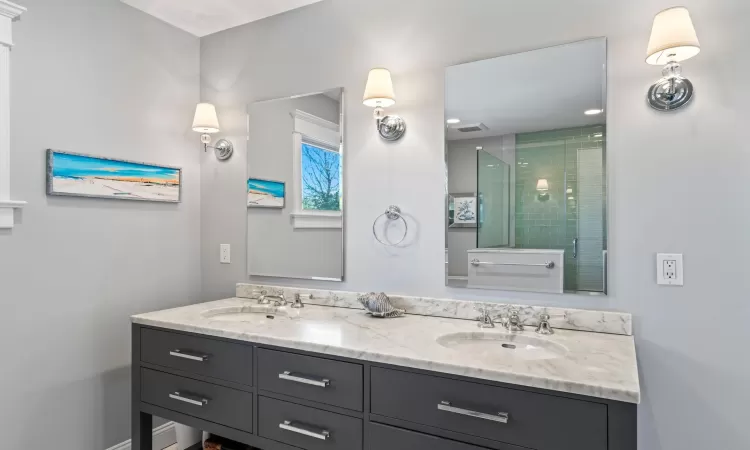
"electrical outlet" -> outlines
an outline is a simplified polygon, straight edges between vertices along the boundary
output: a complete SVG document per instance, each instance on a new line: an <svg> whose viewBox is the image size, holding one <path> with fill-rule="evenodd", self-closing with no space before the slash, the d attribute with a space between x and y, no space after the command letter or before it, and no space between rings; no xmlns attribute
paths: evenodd
<svg viewBox="0 0 750 450"><path fill-rule="evenodd" d="M225 264L230 264L231 262L231 251L230 244L220 244L220 263Z"/></svg>
<svg viewBox="0 0 750 450"><path fill-rule="evenodd" d="M656 258L656 268L657 284L661 285L684 286L683 271L683 254L663 254L659 253Z"/></svg>

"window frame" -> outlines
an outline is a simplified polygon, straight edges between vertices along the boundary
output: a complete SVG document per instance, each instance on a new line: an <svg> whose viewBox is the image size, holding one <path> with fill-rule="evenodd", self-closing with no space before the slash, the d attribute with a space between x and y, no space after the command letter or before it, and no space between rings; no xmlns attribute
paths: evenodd
<svg viewBox="0 0 750 450"><path fill-rule="evenodd" d="M309 144L326 150L338 152L340 156L340 190L343 189L343 169L344 159L342 151L341 133L339 125L308 113L300 110L293 111L294 122L293 143L292 149L293 153L294 178L291 191L293 210L291 214L294 229L343 229L343 203L341 211L305 210L302 205L303 196L302 169L302 144Z"/></svg>

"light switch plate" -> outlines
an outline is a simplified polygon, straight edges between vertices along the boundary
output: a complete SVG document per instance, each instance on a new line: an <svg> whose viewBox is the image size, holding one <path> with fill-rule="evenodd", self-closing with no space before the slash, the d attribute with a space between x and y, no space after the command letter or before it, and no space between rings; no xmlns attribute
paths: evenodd
<svg viewBox="0 0 750 450"><path fill-rule="evenodd" d="M225 264L230 264L231 262L231 253L230 244L220 244L220 263Z"/></svg>
<svg viewBox="0 0 750 450"><path fill-rule="evenodd" d="M658 253L656 259L656 274L657 284L661 285L682 286L684 285L683 269L683 254L672 254Z"/></svg>

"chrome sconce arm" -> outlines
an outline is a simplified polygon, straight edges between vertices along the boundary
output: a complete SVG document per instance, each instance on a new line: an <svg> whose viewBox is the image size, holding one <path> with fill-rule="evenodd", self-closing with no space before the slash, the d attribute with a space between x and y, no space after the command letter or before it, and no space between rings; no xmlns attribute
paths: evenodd
<svg viewBox="0 0 750 450"><path fill-rule="evenodd" d="M376 128L381 137L385 140L390 141L395 141L400 139L406 132L406 123L400 116L392 115L385 115L384 110L381 106L375 109L374 116L376 120Z"/></svg>
<svg viewBox="0 0 750 450"><path fill-rule="evenodd" d="M214 150L216 158L222 161L229 159L233 153L233 145L230 140L224 139L220 139L217 141L215 146L207 145L211 142L211 138L209 134L202 134L201 137L201 141L204 145L204 151L205 153L209 147Z"/></svg>

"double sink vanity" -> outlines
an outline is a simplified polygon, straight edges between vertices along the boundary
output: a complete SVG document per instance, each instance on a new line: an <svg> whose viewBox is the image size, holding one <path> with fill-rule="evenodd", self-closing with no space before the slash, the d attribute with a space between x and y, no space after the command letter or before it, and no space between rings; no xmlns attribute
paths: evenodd
<svg viewBox="0 0 750 450"><path fill-rule="evenodd" d="M630 314L408 297L391 297L394 305L407 311L404 317L378 320L365 313L353 293L239 284L235 298L133 316L133 450L151 450L152 416L162 417L267 450L320 449L351 450L484 450L636 450L636 409L640 394ZM505 326L476 319L512 314L523 331L508 331ZM543 316L548 315L554 334L546 335L535 332ZM294 309L288 302L296 298L305 305Z"/></svg>

